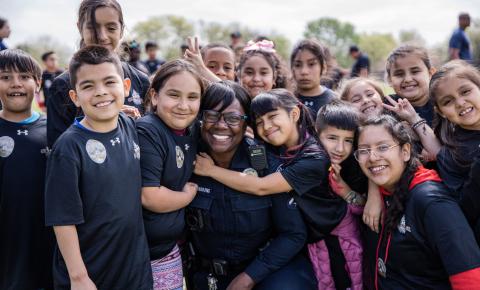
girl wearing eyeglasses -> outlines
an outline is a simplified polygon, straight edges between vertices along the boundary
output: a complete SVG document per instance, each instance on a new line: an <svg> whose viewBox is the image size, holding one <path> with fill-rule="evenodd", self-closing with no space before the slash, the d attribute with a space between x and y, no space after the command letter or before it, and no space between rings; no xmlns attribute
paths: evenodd
<svg viewBox="0 0 480 290"><path fill-rule="evenodd" d="M187 209L187 225L190 230L191 242L194 253L194 266L188 276L196 290L219 289L289 289L316 289L315 277L308 259L301 251L305 244L307 231L299 210L290 200L289 195L285 193L267 197L250 196L241 188L233 188L206 176L193 175L192 182L198 183L198 193ZM239 85L229 80L211 84L205 93L202 105L202 120L201 137L202 149L209 153L216 166L240 174L251 176L261 176L265 173L251 162L249 148L259 144L256 140L245 137L250 106L250 99L247 91Z"/></svg>
<svg viewBox="0 0 480 290"><path fill-rule="evenodd" d="M369 257L370 263L375 265L375 289L479 289L480 281L480 252L470 228L458 205L436 172L424 168L418 160L416 152L412 147L412 132L406 125L387 115L381 115L368 119L359 129L356 137L358 149L353 153L362 170L372 182L379 186L384 205L384 222L376 241L367 241L367 243L377 242L375 257Z"/></svg>
<svg viewBox="0 0 480 290"><path fill-rule="evenodd" d="M182 265L177 242L181 237L184 230L185 222L184 208L193 200L197 192L197 185L188 181L192 174L196 151L196 146L199 134L195 121L199 112L201 99L204 91L204 84L194 67L185 60L174 60L163 65L155 75L150 88L146 105L149 113L137 121L137 129L139 137L142 175L142 189L141 196L144 209L144 222L150 249L150 254L154 284L152 289L182 289L183 283Z"/></svg>

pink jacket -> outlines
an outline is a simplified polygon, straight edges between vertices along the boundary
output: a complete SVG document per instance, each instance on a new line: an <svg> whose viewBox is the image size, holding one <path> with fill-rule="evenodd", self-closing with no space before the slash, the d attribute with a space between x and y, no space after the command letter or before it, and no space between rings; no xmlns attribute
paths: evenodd
<svg viewBox="0 0 480 290"><path fill-rule="evenodd" d="M362 256L363 252L360 235L359 222L357 215L360 215L363 211L363 207L352 205L348 205L347 213L344 218L336 228L330 234L338 236L339 243L346 260L346 268L352 282L351 290L359 290L363 289L362 272ZM309 254L315 273L318 283L318 290L335 290L335 286L330 267L330 261L328 251L325 243L322 239L321 241L308 245Z"/></svg>

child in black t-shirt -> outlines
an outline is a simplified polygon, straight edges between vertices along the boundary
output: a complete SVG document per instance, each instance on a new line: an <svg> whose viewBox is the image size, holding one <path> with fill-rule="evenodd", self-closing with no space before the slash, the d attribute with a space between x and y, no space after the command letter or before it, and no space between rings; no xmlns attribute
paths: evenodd
<svg viewBox="0 0 480 290"><path fill-rule="evenodd" d="M137 127L142 157L141 161L142 179L142 198L144 222L149 244L152 270L154 285L154 290L161 289L182 289L183 283L182 264L178 247L176 242L181 239L185 224L185 213L184 209L193 199L197 192L197 185L189 182L193 169L199 135L196 120L200 107L201 98L204 91L204 83L192 64L184 60L175 60L164 64L157 72L152 80L152 84L149 92L147 106L149 113L137 121Z"/></svg>
<svg viewBox="0 0 480 290"><path fill-rule="evenodd" d="M58 244L54 254L54 281L56 289L152 289L152 280L147 243L143 224L140 192L141 188L140 154L134 121L120 112L130 88L130 79L123 79L123 71L118 57L105 48L98 46L87 46L76 53L72 59L69 68L73 90L69 92L71 99L86 115L82 118L76 119L74 124L58 139L54 146L47 165L45 208L47 226L53 226Z"/></svg>
<svg viewBox="0 0 480 290"><path fill-rule="evenodd" d="M50 229L45 228L43 223L44 213L43 201L45 168L48 151L46 139L46 119L37 112L32 112L31 106L35 93L39 92L40 84L41 68L33 58L22 51L10 49L0 52L0 99L3 107L0 113L0 275L0 289L36 289L52 287L51 270L51 265L53 246L53 234Z"/></svg>
<svg viewBox="0 0 480 290"><path fill-rule="evenodd" d="M321 84L321 80L327 72L327 55L323 46L315 40L301 40L295 47L292 52L290 59L290 63L293 76L296 82L297 96L302 103L309 108L313 120L315 120L319 109L335 97L334 92Z"/></svg>

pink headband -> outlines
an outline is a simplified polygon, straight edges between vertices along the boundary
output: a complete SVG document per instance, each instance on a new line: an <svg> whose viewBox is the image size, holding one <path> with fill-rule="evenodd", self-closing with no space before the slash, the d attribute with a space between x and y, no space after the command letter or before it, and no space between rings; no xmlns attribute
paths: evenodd
<svg viewBox="0 0 480 290"><path fill-rule="evenodd" d="M273 41L265 40L255 42L252 40L248 41L248 42L243 50L244 51L259 50L271 53L275 53L277 51L274 49L274 45Z"/></svg>

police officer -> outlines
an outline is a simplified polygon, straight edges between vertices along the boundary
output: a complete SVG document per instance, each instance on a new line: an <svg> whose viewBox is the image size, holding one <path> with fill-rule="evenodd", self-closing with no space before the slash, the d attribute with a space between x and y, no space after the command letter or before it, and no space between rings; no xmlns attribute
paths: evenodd
<svg viewBox="0 0 480 290"><path fill-rule="evenodd" d="M272 289L316 289L316 280L310 263L302 251L306 240L306 227L295 204L287 194L280 194L270 197L259 197L247 194L231 189L208 177L194 176L192 181L199 185L197 195L187 210L187 224L191 231L190 247L194 262L188 275L195 289ZM265 153L260 147L254 145L255 141L244 136L247 126L246 122L250 105L248 94L241 86L229 81L223 81L211 85L205 94L203 108L201 137L206 150L215 161L217 165L247 174L262 175L266 164Z"/></svg>

